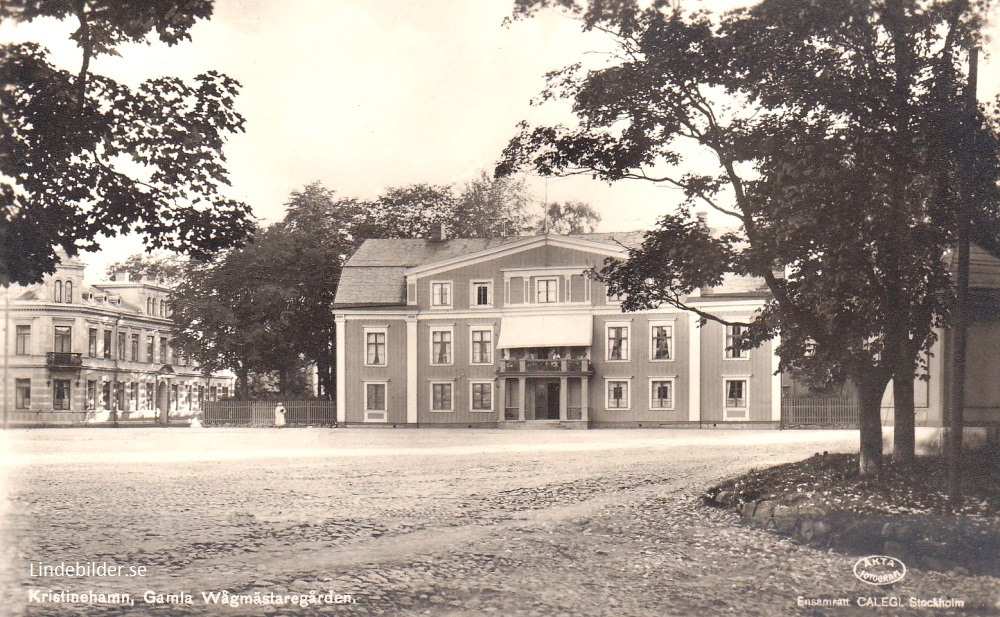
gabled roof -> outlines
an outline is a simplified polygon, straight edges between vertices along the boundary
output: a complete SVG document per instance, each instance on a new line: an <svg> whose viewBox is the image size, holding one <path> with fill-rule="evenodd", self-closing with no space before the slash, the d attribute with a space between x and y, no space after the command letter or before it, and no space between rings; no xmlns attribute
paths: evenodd
<svg viewBox="0 0 1000 617"><path fill-rule="evenodd" d="M551 234L543 236L495 238L459 238L441 241L425 239L371 239L364 242L345 264L339 283L335 303L339 308L405 305L405 277L409 269L443 264L455 260L462 260L507 249L516 250L519 245L530 247L543 241L582 240L581 247L591 242L605 245L608 250L617 250L623 246L633 246L641 242L642 232L596 233L565 236Z"/></svg>

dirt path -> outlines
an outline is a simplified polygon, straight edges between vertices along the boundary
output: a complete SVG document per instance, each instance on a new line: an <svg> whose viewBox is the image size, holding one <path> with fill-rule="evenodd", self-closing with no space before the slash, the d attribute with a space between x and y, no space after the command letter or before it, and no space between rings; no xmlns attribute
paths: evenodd
<svg viewBox="0 0 1000 617"><path fill-rule="evenodd" d="M909 599L960 598L974 614L1000 614L1000 579L913 571L893 590L869 587L852 576L854 558L801 547L764 532L743 529L730 514L701 507L699 494L715 480L750 468L853 446L854 436L841 433L710 433L690 431L605 431L573 432L296 430L295 431L24 431L5 434L7 481L0 531L4 536L4 614L57 615L311 615L315 614L548 615L757 615L950 614L950 609L908 608ZM147 578L29 578L27 564L92 561L147 566ZM223 592L254 597L307 595L312 591L350 595L349 605L206 605L201 593ZM27 601L30 590L131 592L136 605L127 609ZM166 594L191 594L192 605L147 605L142 598L146 590ZM849 599L848 608L819 608L798 606L799 599ZM857 605L859 597L904 604L876 609Z"/></svg>

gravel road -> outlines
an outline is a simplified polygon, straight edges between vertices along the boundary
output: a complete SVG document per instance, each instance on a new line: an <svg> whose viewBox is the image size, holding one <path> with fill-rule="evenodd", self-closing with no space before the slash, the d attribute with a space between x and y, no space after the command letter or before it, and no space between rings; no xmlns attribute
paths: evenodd
<svg viewBox="0 0 1000 617"><path fill-rule="evenodd" d="M846 451L856 447L856 432L636 430L546 431L339 429L216 429L12 430L0 434L2 570L0 615L708 615L923 615L1000 614L1000 579L910 569L892 589L864 584L851 573L857 558L800 546L767 532L745 528L731 513L703 507L698 496L717 480L749 469L807 457L818 451ZM80 562L145 568L145 576L85 577L32 576L33 568ZM127 592L133 605L86 604L82 599L112 601ZM949 607L942 599L961 599L964 608Z"/></svg>

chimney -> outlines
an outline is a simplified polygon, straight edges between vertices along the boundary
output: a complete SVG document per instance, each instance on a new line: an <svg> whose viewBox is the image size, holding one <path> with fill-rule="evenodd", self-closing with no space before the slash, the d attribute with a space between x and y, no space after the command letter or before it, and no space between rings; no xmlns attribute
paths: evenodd
<svg viewBox="0 0 1000 617"><path fill-rule="evenodd" d="M445 223L441 222L433 225L430 232L430 241L441 242L447 240L447 235Z"/></svg>
<svg viewBox="0 0 1000 617"><path fill-rule="evenodd" d="M130 276L127 271L117 271L112 274L112 280L118 282L130 282Z"/></svg>

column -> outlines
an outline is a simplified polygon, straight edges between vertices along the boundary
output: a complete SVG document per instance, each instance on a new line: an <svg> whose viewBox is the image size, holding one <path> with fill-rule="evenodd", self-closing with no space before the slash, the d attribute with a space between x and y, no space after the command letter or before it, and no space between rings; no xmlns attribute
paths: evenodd
<svg viewBox="0 0 1000 617"><path fill-rule="evenodd" d="M518 421L525 421L526 412L525 408L526 404L526 377L519 377L518 380L519 387L518 396Z"/></svg>
<svg viewBox="0 0 1000 617"><path fill-rule="evenodd" d="M568 410L567 406L568 400L568 378L563 375L560 379L559 410L559 419L565 422L568 418Z"/></svg>
<svg viewBox="0 0 1000 617"><path fill-rule="evenodd" d="M698 422L701 418L700 398L701 378L701 330L698 326L698 319L693 315L687 315L688 325L688 347L689 351L688 382L689 397L688 406L688 419L692 422Z"/></svg>
<svg viewBox="0 0 1000 617"><path fill-rule="evenodd" d="M406 383L407 419L407 424L418 424L418 369L417 328L418 324L416 315L406 315L406 337L407 379Z"/></svg>
<svg viewBox="0 0 1000 617"><path fill-rule="evenodd" d="M586 375L581 378L581 419L584 421L589 421L589 379Z"/></svg>
<svg viewBox="0 0 1000 617"><path fill-rule="evenodd" d="M506 397L507 385L507 380L504 376L498 380L499 390L497 398L498 403L498 422L505 422Z"/></svg>
<svg viewBox="0 0 1000 617"><path fill-rule="evenodd" d="M335 315L336 342L336 384L337 422L342 424L346 422L346 392L347 388L346 377L346 317L343 315Z"/></svg>
<svg viewBox="0 0 1000 617"><path fill-rule="evenodd" d="M771 420L775 422L781 422L782 393L781 388L781 375L779 371L779 363L780 359L776 351L780 343L780 337L776 336L770 343L772 352L771 359Z"/></svg>

